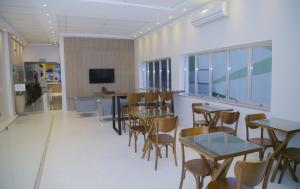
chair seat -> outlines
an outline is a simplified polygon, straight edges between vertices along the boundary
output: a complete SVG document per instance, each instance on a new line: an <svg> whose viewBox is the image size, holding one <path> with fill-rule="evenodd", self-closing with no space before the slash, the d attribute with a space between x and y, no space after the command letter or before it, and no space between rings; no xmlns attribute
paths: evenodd
<svg viewBox="0 0 300 189"><path fill-rule="evenodd" d="M168 134L159 134L158 137L158 143L161 144L168 144L172 143L174 139L173 136L172 136ZM152 142L156 142L156 135L152 135L151 134L150 139Z"/></svg>
<svg viewBox="0 0 300 189"><path fill-rule="evenodd" d="M204 120L195 120L194 124L197 125L207 125L206 121Z"/></svg>
<svg viewBox="0 0 300 189"><path fill-rule="evenodd" d="M296 163L300 162L300 148L288 148L284 151L283 156L284 156L293 161L298 162Z"/></svg>
<svg viewBox="0 0 300 189"><path fill-rule="evenodd" d="M235 132L235 130L231 128L226 126L221 126L223 127L219 126L218 127L214 127L212 128L212 132L223 132L229 134L234 134Z"/></svg>
<svg viewBox="0 0 300 189"><path fill-rule="evenodd" d="M270 139L264 138L251 138L250 137L249 142L252 143L262 146L267 147L272 146L272 143Z"/></svg>
<svg viewBox="0 0 300 189"><path fill-rule="evenodd" d="M203 159L199 158L200 159L193 159L185 162L184 165L185 168L194 175L199 176L206 176L210 175L210 171L207 168ZM212 166L212 164L213 163L209 162L210 166Z"/></svg>
<svg viewBox="0 0 300 189"><path fill-rule="evenodd" d="M210 182L207 187L207 189L236 189L237 187L237 180L235 178L229 177L227 178L221 179L216 181ZM242 186L241 189L254 189L254 187L252 187Z"/></svg>

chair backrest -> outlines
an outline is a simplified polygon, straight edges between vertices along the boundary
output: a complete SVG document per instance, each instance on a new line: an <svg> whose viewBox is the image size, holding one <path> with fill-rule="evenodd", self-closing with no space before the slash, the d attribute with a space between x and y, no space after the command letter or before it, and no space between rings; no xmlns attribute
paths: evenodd
<svg viewBox="0 0 300 189"><path fill-rule="evenodd" d="M251 121L259 120L264 119L266 119L266 115L263 113L259 113L261 114L250 114L245 117L246 129L246 139L249 140L249 129L255 129L259 128L259 126L251 124ZM265 137L264 136L263 129L261 126L261 138Z"/></svg>
<svg viewBox="0 0 300 189"><path fill-rule="evenodd" d="M147 92L143 94L145 95L144 96L145 104L147 107L152 106L158 106L158 93L152 92Z"/></svg>
<svg viewBox="0 0 300 189"><path fill-rule="evenodd" d="M127 95L128 101L128 105L131 106L135 106L139 105L139 102L141 102L142 96L142 94L140 93L130 93Z"/></svg>
<svg viewBox="0 0 300 189"><path fill-rule="evenodd" d="M209 128L207 127L199 127L197 128L192 128L182 129L180 133L180 136L183 137L194 136L204 134L209 133Z"/></svg>
<svg viewBox="0 0 300 189"><path fill-rule="evenodd" d="M267 187L268 180L271 167L273 163L273 154L266 159L267 160L257 162L253 162L239 161L235 164L235 168L234 169L237 180L237 189L239 189L243 186L253 187L258 185L259 184L264 180L263 186L262 189L266 189Z"/></svg>
<svg viewBox="0 0 300 189"><path fill-rule="evenodd" d="M173 99L173 93L168 91L164 91L166 92L161 92L160 91L159 96L162 101L168 101Z"/></svg>
<svg viewBox="0 0 300 189"><path fill-rule="evenodd" d="M192 103L192 111L194 115L194 113L198 114L202 114L203 112L203 111L196 108L198 106L210 105L208 104L210 103Z"/></svg>
<svg viewBox="0 0 300 189"><path fill-rule="evenodd" d="M234 112L235 111L225 111L220 113L220 117L221 123L230 124L238 123L239 118L240 114L238 111Z"/></svg>
<svg viewBox="0 0 300 189"><path fill-rule="evenodd" d="M259 126L251 124L250 122L252 121L266 119L266 115L263 113L259 113L261 114L250 114L245 117L246 128L247 127L251 129L255 129L260 127Z"/></svg>
<svg viewBox="0 0 300 189"><path fill-rule="evenodd" d="M175 134L177 129L178 123L178 117L176 116L177 117L172 117L156 118L154 120L154 125L157 132L158 134L158 132L167 133L172 131L175 130Z"/></svg>

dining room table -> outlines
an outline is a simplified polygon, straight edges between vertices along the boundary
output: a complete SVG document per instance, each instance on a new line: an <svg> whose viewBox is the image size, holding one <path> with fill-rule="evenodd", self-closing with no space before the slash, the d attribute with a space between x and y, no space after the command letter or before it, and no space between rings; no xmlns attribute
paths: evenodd
<svg viewBox="0 0 300 189"><path fill-rule="evenodd" d="M273 173L271 177L271 182L274 182L276 175L278 170L282 168L282 155L291 139L293 138L296 133L300 133L300 122L297 122L289 120L278 118L268 118L270 119L266 119L251 121L250 123L264 128L267 129L268 134L272 143L273 148L276 155L273 156L276 161L276 165ZM289 171L292 177L296 182L298 181L294 171ZM285 138L281 140L280 140L278 135L282 135L280 136Z"/></svg>
<svg viewBox="0 0 300 189"><path fill-rule="evenodd" d="M231 111L234 109L230 108L224 107L213 105L197 105L199 106L194 106L194 108L203 112L203 115L206 122L209 127L210 128L211 128L215 127L219 119L220 115L221 112L226 111Z"/></svg>
<svg viewBox="0 0 300 189"><path fill-rule="evenodd" d="M246 155L252 153L258 152L263 150L263 147L249 142L236 136L230 135L226 133L222 132L217 132L213 133L209 133L200 135L185 137L180 137L179 140L183 145L193 150L199 154L204 161L205 165L209 171L212 176L212 181L224 178L225 177L232 162L235 157ZM221 164L218 162L223 161Z"/></svg>
<svg viewBox="0 0 300 189"><path fill-rule="evenodd" d="M152 92L163 92L168 91L173 93L174 94L178 94L182 92L184 92L184 90L178 90L174 89L170 90L154 89L147 89L141 88L139 89L138 89L130 91L117 91L106 93L100 93L100 96L104 98L111 98L112 100L112 126L115 131L120 135L122 135L121 122L122 121L121 114L121 99L126 99L128 94L131 93L137 92L141 93ZM117 120L117 124L116 122Z"/></svg>

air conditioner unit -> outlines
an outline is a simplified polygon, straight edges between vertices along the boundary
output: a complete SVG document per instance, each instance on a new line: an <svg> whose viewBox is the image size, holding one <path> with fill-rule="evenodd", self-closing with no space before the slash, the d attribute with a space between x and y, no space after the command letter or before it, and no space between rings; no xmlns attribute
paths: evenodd
<svg viewBox="0 0 300 189"><path fill-rule="evenodd" d="M196 27L212 22L219 19L224 18L228 16L228 10L227 12L228 7L226 6L228 6L227 2L223 1L218 1L220 2L215 2L210 4L200 9L202 10L197 11L191 15L190 20L191 18L191 23Z"/></svg>

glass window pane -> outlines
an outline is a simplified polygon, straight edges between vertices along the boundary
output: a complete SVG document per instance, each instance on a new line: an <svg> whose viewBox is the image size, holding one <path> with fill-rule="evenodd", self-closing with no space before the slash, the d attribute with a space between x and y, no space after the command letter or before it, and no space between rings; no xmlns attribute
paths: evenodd
<svg viewBox="0 0 300 189"><path fill-rule="evenodd" d="M149 62L149 68L148 72L149 80L149 88L153 88L153 63L151 62Z"/></svg>
<svg viewBox="0 0 300 189"><path fill-rule="evenodd" d="M155 64L155 88L158 89L159 89L159 84L160 86L159 81L160 83L159 73L160 75L159 61L156 61Z"/></svg>
<svg viewBox="0 0 300 189"><path fill-rule="evenodd" d="M198 81L197 86L198 90L198 94L203 95L209 96L209 58L207 54L205 55L201 55L197 56L198 72Z"/></svg>
<svg viewBox="0 0 300 189"><path fill-rule="evenodd" d="M225 89L227 66L226 56L226 52L217 52L219 53L214 53L213 52L211 61L213 69L212 74L212 96L215 97L225 98Z"/></svg>
<svg viewBox="0 0 300 189"><path fill-rule="evenodd" d="M189 93L190 93L194 94L195 92L195 56L190 56L188 57L189 71Z"/></svg>
<svg viewBox="0 0 300 189"><path fill-rule="evenodd" d="M254 48L253 47L252 58L253 62L252 79L252 95L251 97L252 101L258 104L270 105L271 101L271 81L272 59L272 47L270 46L264 46L266 47Z"/></svg>
<svg viewBox="0 0 300 189"><path fill-rule="evenodd" d="M247 99L247 78L248 68L247 64L248 60L248 49L241 49L237 50L234 50L229 52L229 64L231 68L231 69L229 73L229 98L240 102L245 102Z"/></svg>
<svg viewBox="0 0 300 189"><path fill-rule="evenodd" d="M167 73L168 75L167 70L167 61L166 59L161 61L162 76L161 80L162 78L162 87L161 85L162 90L166 90L167 88Z"/></svg>
<svg viewBox="0 0 300 189"><path fill-rule="evenodd" d="M171 65L171 59L168 59L169 63L168 65L169 73L168 72L169 76L169 89L172 89L172 78Z"/></svg>

